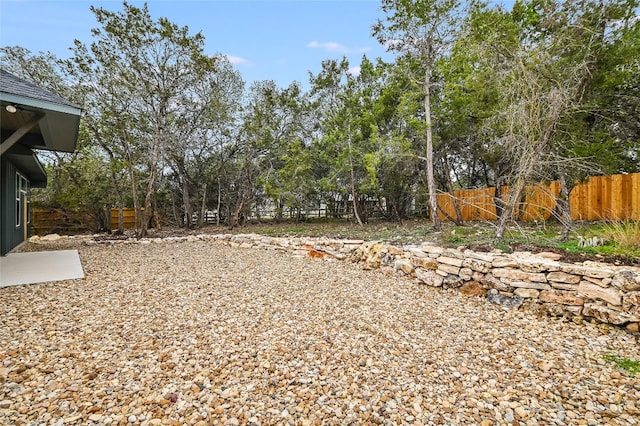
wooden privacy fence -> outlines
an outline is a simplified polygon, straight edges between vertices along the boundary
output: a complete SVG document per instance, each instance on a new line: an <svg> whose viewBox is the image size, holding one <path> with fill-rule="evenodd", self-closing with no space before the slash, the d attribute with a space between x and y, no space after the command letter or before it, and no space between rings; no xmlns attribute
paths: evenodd
<svg viewBox="0 0 640 426"><path fill-rule="evenodd" d="M45 235L51 233L73 234L81 232L85 232L88 228L87 224L90 220L87 215L80 212L70 211L64 211L59 209L47 208L32 208L30 214L31 235Z"/></svg>
<svg viewBox="0 0 640 426"><path fill-rule="evenodd" d="M123 224L125 229L131 229L135 228L135 210L132 208L123 208ZM119 208L112 208L110 212L110 222L112 230L117 230L119 222Z"/></svg>
<svg viewBox="0 0 640 426"><path fill-rule="evenodd" d="M574 187L569 197L572 219L577 220L640 220L640 173L591 177L587 182ZM438 195L438 204L443 211L438 214L444 221L448 216L456 218L453 202L454 198L458 201L463 220L496 220L497 216L494 198L496 189L490 188L454 191L454 197L446 193ZM556 201L561 189L561 184L557 180L547 184L540 184L527 187L524 192L521 201L516 207L514 215L518 219L527 221L540 220L549 220L556 206ZM505 185L502 189L502 199L507 200L510 188Z"/></svg>

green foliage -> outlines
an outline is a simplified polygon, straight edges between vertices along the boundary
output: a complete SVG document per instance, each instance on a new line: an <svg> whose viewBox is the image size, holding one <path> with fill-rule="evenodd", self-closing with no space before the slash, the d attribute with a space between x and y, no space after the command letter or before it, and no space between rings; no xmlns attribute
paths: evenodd
<svg viewBox="0 0 640 426"><path fill-rule="evenodd" d="M613 363L619 368L627 372L633 376L640 374L640 363L637 361L632 359L626 358L621 357L615 354L608 354L603 357L604 359Z"/></svg>
<svg viewBox="0 0 640 426"><path fill-rule="evenodd" d="M60 61L49 53L34 55L18 46L0 48L1 67L81 104L84 112L79 152L73 156L50 156L50 188L41 193L43 202L92 210L92 206L153 204L177 225L194 226L190 219L201 209L218 211L232 224L255 209L269 206L302 211L323 204L333 211L352 203L365 221L369 218L366 205L385 205L384 216L405 221L414 207L420 211L437 190L463 189L564 179L570 188L590 175L640 171L640 42L640 20L634 18L639 0L517 0L512 9L478 2L461 5L457 0L381 0L382 17L371 29L378 40L397 55L391 64L363 57L356 74L347 59L323 61L321 72L311 76L309 93L298 82L281 89L272 81L255 82L247 91L237 70L221 55L204 54L205 37L172 23L169 18L153 19L147 5L140 7L125 2L120 12L92 6L98 25L88 46L76 41L71 61ZM610 230L606 238L616 243L594 249L634 252L634 233L627 226ZM546 231L515 229L504 233L504 242L554 241L555 228L549 226ZM461 228L445 237L453 244L492 239L487 233Z"/></svg>
<svg viewBox="0 0 640 426"><path fill-rule="evenodd" d="M94 231L101 231L107 229L110 206L115 202L112 194L109 168L95 148L89 146L85 146L73 154L56 155L47 162L46 168L49 179L49 185L43 189L34 190L33 200L34 206L42 206L60 209L64 211L86 213L92 218L92 223L85 224Z"/></svg>

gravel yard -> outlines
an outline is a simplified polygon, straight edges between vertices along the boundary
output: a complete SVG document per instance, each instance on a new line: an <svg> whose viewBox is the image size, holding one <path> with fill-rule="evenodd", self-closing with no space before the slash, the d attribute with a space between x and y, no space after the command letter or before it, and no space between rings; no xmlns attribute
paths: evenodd
<svg viewBox="0 0 640 426"><path fill-rule="evenodd" d="M282 252L233 248L210 242L78 246L87 279L0 289L0 425L73 424L328 424L443 424L450 425L541 424L640 425L640 376L634 377L603 358L608 354L640 360L637 337L619 328L540 317L526 311L506 311L486 301L363 270L350 263L299 258Z"/></svg>

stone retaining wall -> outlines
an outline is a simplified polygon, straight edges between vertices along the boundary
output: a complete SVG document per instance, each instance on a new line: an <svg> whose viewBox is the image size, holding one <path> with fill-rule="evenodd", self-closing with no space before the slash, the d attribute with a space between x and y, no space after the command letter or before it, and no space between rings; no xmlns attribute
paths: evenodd
<svg viewBox="0 0 640 426"><path fill-rule="evenodd" d="M602 263L588 262L573 264L558 262L559 255L552 253L533 254L526 252L507 254L498 252L484 253L439 247L427 244L399 247L384 243L322 238L284 238L263 236L254 234L210 234L202 235L157 239L99 240L89 239L86 244L150 244L158 242L215 241L237 247L286 251L298 256L351 261L366 269L377 269L389 275L412 277L416 282L436 287L459 289L462 293L487 297L490 302L510 308L518 308L524 304L536 306L553 315L565 315L578 318L590 317L606 323L622 326L633 332L638 332L640 327L640 268L616 266ZM31 242L46 241L47 237L40 239L33 237Z"/></svg>

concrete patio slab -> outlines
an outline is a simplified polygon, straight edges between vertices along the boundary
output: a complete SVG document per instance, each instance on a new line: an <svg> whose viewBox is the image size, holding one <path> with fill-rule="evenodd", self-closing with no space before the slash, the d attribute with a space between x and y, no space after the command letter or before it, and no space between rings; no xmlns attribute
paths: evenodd
<svg viewBox="0 0 640 426"><path fill-rule="evenodd" d="M11 253L4 257L0 257L0 288L19 285L75 279L81 279L85 277L77 250L62 250L60 251L53 251L18 253Z"/></svg>

